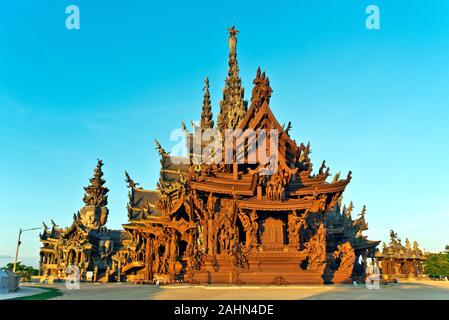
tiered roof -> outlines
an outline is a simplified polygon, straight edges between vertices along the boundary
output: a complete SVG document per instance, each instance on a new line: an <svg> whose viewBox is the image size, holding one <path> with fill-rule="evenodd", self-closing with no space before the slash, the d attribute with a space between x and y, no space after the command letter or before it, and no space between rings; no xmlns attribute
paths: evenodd
<svg viewBox="0 0 449 320"><path fill-rule="evenodd" d="M109 190L108 188L104 187L105 181L102 177L103 177L102 167L103 165L103 161L98 159L97 165L94 171L94 176L90 180L90 186L84 187L85 193L83 200L86 205L93 205L99 207L103 207L107 205L107 194Z"/></svg>
<svg viewBox="0 0 449 320"><path fill-rule="evenodd" d="M343 180L338 173L331 182L326 181L330 175L329 170L324 161L317 174L313 174L313 166L309 156L311 152L310 144L298 144L290 135L291 123L287 127L280 125L269 106L272 93L269 78L258 68L253 84L251 103L248 111L244 99L244 92L239 75L236 48L238 30L233 27L229 29L229 69L223 92L223 99L220 103L220 111L215 129L221 132L225 129L241 129L243 132L248 129L260 132L263 128L267 134L266 140L269 144L269 130L276 130L279 138L278 151L278 179L285 180L285 198L274 201L266 196L257 195L257 187L261 178L259 174L267 166L258 159L255 164L248 164L248 153L243 152L245 159L238 159L239 165L207 165L203 163L193 165L185 163L185 159L181 159L175 164L172 157L158 144L158 150L161 157L161 172L157 192L131 187L129 207L131 212L139 212L139 216L155 213L162 195L180 197L179 192L187 183L189 187L197 191L239 197L239 206L246 208L273 210L317 209L317 205L333 207L351 179L351 171ZM199 128L202 130L212 128L213 123L207 79ZM235 147L236 154L242 151L247 151L247 142L242 138ZM182 124L190 142L195 142L194 134L188 133L186 126ZM319 197L325 203L317 203ZM190 158L194 154L190 148Z"/></svg>
<svg viewBox="0 0 449 320"><path fill-rule="evenodd" d="M394 259L415 260L419 260L423 261L426 259L425 254L419 247L417 241L415 241L411 244L407 237L405 247L402 243L395 232L392 229L390 232L390 240L389 244L383 243L383 247L382 252L378 252L375 256L381 259Z"/></svg>

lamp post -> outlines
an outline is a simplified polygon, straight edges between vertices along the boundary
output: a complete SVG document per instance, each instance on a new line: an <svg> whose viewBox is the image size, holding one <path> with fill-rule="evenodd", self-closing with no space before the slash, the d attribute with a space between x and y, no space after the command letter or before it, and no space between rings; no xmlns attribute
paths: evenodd
<svg viewBox="0 0 449 320"><path fill-rule="evenodd" d="M21 244L21 236L23 232L28 231L41 229L40 227L38 228L22 229L20 227L19 233L17 245L15 259L13 269L14 274L16 271L16 267L18 258L19 248Z"/></svg>

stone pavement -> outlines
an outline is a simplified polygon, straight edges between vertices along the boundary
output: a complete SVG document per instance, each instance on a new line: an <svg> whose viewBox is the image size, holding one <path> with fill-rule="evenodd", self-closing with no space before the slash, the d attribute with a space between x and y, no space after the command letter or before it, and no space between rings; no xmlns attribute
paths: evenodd
<svg viewBox="0 0 449 320"><path fill-rule="evenodd" d="M30 286L20 286L20 289L14 292L4 293L0 293L0 300L5 300L19 298L36 295L47 291L42 289L32 287Z"/></svg>
<svg viewBox="0 0 449 320"><path fill-rule="evenodd" d="M326 285L304 286L231 286L222 285L206 286L175 285L167 286L139 285L124 283L110 283L104 284L80 283L80 290L70 290L65 287L64 282L48 286L61 290L64 294L53 299L73 299L90 300L94 299L139 300L206 300L211 299L224 300L228 299L243 300L287 300L308 299L319 300L323 299L330 300L406 300L410 299L429 300L449 300L449 282L425 281L417 281L413 282L403 282L396 284L382 285L379 290L369 290L363 285Z"/></svg>

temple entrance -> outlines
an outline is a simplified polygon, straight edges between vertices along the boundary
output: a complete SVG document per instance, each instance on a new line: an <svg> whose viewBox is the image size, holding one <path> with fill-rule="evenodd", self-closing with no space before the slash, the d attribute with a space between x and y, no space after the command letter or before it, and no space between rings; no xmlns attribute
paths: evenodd
<svg viewBox="0 0 449 320"><path fill-rule="evenodd" d="M283 247L284 243L285 236L284 227L284 223L281 219L272 217L268 217L268 218L264 220L261 226L261 239L263 247L268 250L273 249L278 249Z"/></svg>
<svg viewBox="0 0 449 320"><path fill-rule="evenodd" d="M178 259L183 259L186 257L184 257L187 247L187 242L184 240L180 240L178 244Z"/></svg>

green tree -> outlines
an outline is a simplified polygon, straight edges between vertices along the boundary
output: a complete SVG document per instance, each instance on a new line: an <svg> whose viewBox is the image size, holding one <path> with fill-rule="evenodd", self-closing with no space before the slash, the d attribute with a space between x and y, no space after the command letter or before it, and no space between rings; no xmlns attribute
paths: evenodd
<svg viewBox="0 0 449 320"><path fill-rule="evenodd" d="M33 268L32 266L28 266L24 265L19 261L16 266L16 274L20 276L21 277L21 281L30 281L32 276L37 276L39 272L38 270ZM12 271L14 267L14 263L8 263L4 268Z"/></svg>
<svg viewBox="0 0 449 320"><path fill-rule="evenodd" d="M427 258L425 264L425 269L427 274L432 277L449 277L449 253L445 252L447 253L432 253L427 255Z"/></svg>

